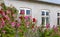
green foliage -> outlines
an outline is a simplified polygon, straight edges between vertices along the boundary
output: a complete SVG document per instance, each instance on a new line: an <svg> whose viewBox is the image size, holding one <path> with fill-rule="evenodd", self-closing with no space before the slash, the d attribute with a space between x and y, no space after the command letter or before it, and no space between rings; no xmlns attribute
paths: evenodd
<svg viewBox="0 0 60 37"><path fill-rule="evenodd" d="M7 9L7 8L3 2L1 5L1 6L4 11L8 10Z"/></svg>

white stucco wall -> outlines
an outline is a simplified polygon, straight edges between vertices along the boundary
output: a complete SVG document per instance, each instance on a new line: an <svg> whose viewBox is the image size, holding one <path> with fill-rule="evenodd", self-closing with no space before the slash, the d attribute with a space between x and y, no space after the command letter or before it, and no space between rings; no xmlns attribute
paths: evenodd
<svg viewBox="0 0 60 37"><path fill-rule="evenodd" d="M32 9L32 17L35 17L38 21L37 25L41 25L41 10L44 9L48 9L50 12L49 16L50 14L50 24L52 28L53 25L57 25L57 13L60 9L60 7L58 6L45 4L39 3L40 4L36 3L32 3L20 1L5 1L5 4L8 6L12 5L11 4L17 8L19 11L20 9L20 7L27 7Z"/></svg>

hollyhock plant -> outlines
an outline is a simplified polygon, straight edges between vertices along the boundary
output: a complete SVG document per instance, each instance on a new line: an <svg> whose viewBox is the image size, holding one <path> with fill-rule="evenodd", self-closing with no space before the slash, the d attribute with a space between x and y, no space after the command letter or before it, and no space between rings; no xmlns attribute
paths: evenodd
<svg viewBox="0 0 60 37"><path fill-rule="evenodd" d="M0 33L1 34L0 37L12 37L12 36L14 37L13 35L15 35L16 32L15 28L16 29L14 26L16 25L14 21L15 20L14 17L12 18L12 14L10 13L17 14L17 10L15 8L10 8L10 7L8 8L7 6L6 7L4 3L2 3L3 5L1 5L2 9L0 10ZM9 11L9 9L11 9L11 11ZM6 34L2 34L6 32ZM20 24L17 24L17 26ZM18 16L16 15L16 17ZM7 34L9 34L9 36ZM2 32L4 32L2 33ZM8 11L7 10L8 10ZM11 13L10 12L11 12ZM6 30L6 31L5 31ZM12 32L11 31L12 31ZM12 34L12 35L11 35Z"/></svg>
<svg viewBox="0 0 60 37"><path fill-rule="evenodd" d="M0 14L2 14L2 11L0 9Z"/></svg>
<svg viewBox="0 0 60 37"><path fill-rule="evenodd" d="M4 30L1 31L5 34L7 32Z"/></svg>
<svg viewBox="0 0 60 37"><path fill-rule="evenodd" d="M22 32L24 32L20 29L19 31Z"/></svg>
<svg viewBox="0 0 60 37"><path fill-rule="evenodd" d="M25 19L28 19L30 17L28 16L24 16Z"/></svg>
<svg viewBox="0 0 60 37"><path fill-rule="evenodd" d="M5 12L1 10L0 9L0 14L3 16L5 16Z"/></svg>
<svg viewBox="0 0 60 37"><path fill-rule="evenodd" d="M5 12L2 12L2 15L5 16Z"/></svg>
<svg viewBox="0 0 60 37"><path fill-rule="evenodd" d="M5 22L2 18L2 24L4 27L5 23Z"/></svg>
<svg viewBox="0 0 60 37"><path fill-rule="evenodd" d="M0 28L1 27L2 28L5 26L1 24Z"/></svg>
<svg viewBox="0 0 60 37"><path fill-rule="evenodd" d="M2 24L1 26L0 24L0 28L3 28Z"/></svg>
<svg viewBox="0 0 60 37"><path fill-rule="evenodd" d="M30 23L31 22L26 22L26 25L29 25Z"/></svg>
<svg viewBox="0 0 60 37"><path fill-rule="evenodd" d="M33 18L33 22L36 22L36 18Z"/></svg>
<svg viewBox="0 0 60 37"><path fill-rule="evenodd" d="M41 26L36 25L35 24L35 28L37 29Z"/></svg>
<svg viewBox="0 0 60 37"><path fill-rule="evenodd" d="M34 27L34 25L32 25L32 30Z"/></svg>
<svg viewBox="0 0 60 37"><path fill-rule="evenodd" d="M16 14L11 15L14 17L16 17Z"/></svg>
<svg viewBox="0 0 60 37"><path fill-rule="evenodd" d="M5 21L2 19L4 18L1 19L0 28L3 28L5 24Z"/></svg>
<svg viewBox="0 0 60 37"><path fill-rule="evenodd" d="M32 21L32 16L30 16L29 17Z"/></svg>
<svg viewBox="0 0 60 37"><path fill-rule="evenodd" d="M8 9L7 11L6 9L6 13L9 14L12 12Z"/></svg>
<svg viewBox="0 0 60 37"><path fill-rule="evenodd" d="M1 17L0 19L1 21Z"/></svg>
<svg viewBox="0 0 60 37"><path fill-rule="evenodd" d="M8 20L10 20L10 17L9 19L8 15L3 16Z"/></svg>
<svg viewBox="0 0 60 37"><path fill-rule="evenodd" d="M50 28L50 24L46 24L46 28Z"/></svg>
<svg viewBox="0 0 60 37"><path fill-rule="evenodd" d="M0 10L0 14L2 14L2 10Z"/></svg>
<svg viewBox="0 0 60 37"><path fill-rule="evenodd" d="M16 26L19 27L20 25L20 23L17 23Z"/></svg>
<svg viewBox="0 0 60 37"><path fill-rule="evenodd" d="M21 16L18 18L22 20L23 18L23 16Z"/></svg>
<svg viewBox="0 0 60 37"><path fill-rule="evenodd" d="M54 31L57 32L58 32L58 27L54 25L53 28Z"/></svg>
<svg viewBox="0 0 60 37"><path fill-rule="evenodd" d="M35 28L33 28L32 31L35 32Z"/></svg>
<svg viewBox="0 0 60 37"><path fill-rule="evenodd" d="M3 20L6 20L5 16L4 18L3 16Z"/></svg>
<svg viewBox="0 0 60 37"><path fill-rule="evenodd" d="M30 22L26 22L26 27L29 28Z"/></svg>
<svg viewBox="0 0 60 37"><path fill-rule="evenodd" d="M11 26L14 27L15 27L16 23L17 22L11 22Z"/></svg>

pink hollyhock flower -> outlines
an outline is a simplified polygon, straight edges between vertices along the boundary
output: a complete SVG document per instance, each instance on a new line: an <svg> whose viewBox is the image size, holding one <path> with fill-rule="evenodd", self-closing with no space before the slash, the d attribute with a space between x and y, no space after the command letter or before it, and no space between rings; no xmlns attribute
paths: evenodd
<svg viewBox="0 0 60 37"><path fill-rule="evenodd" d="M20 25L20 23L17 23L16 26L19 27Z"/></svg>
<svg viewBox="0 0 60 37"><path fill-rule="evenodd" d="M5 22L2 18L2 24L4 27L5 23Z"/></svg>
<svg viewBox="0 0 60 37"><path fill-rule="evenodd" d="M2 15L5 16L5 12L2 12Z"/></svg>
<svg viewBox="0 0 60 37"><path fill-rule="evenodd" d="M53 29L56 33L58 31L58 27L54 25L53 28Z"/></svg>
<svg viewBox="0 0 60 37"><path fill-rule="evenodd" d="M46 24L46 28L50 28L50 24Z"/></svg>
<svg viewBox="0 0 60 37"><path fill-rule="evenodd" d="M12 22L11 25L13 27L17 24L14 22Z"/></svg>
<svg viewBox="0 0 60 37"><path fill-rule="evenodd" d="M4 13L1 9L0 14L4 16L5 16L5 11Z"/></svg>
<svg viewBox="0 0 60 37"><path fill-rule="evenodd" d="M5 15L5 17L8 21L9 20L11 19L7 16L9 15Z"/></svg>
<svg viewBox="0 0 60 37"><path fill-rule="evenodd" d="M5 34L7 32L4 30L1 31Z"/></svg>
<svg viewBox="0 0 60 37"><path fill-rule="evenodd" d="M26 19L27 19L30 17L28 16L23 17Z"/></svg>
<svg viewBox="0 0 60 37"><path fill-rule="evenodd" d="M26 27L29 28L29 26L30 22L26 22Z"/></svg>

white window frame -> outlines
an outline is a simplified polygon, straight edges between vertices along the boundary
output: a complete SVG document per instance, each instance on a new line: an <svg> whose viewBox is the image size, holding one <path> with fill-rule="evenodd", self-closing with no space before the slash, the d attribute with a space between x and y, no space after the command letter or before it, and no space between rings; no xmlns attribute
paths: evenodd
<svg viewBox="0 0 60 37"><path fill-rule="evenodd" d="M25 12L24 16L25 15L26 16L30 16L32 11L31 10L30 8L21 7L20 10L24 10ZM28 15L26 14L26 10L30 10L30 14Z"/></svg>
<svg viewBox="0 0 60 37"><path fill-rule="evenodd" d="M50 19L49 15L46 15L46 12L48 12L50 13L50 11L46 9L42 9L41 12L41 20L42 22L42 18L43 16L45 18L45 22L44 26L46 26L46 19L48 16L49 20L49 25L50 23ZM44 11L45 13L45 15L42 15L42 11Z"/></svg>

